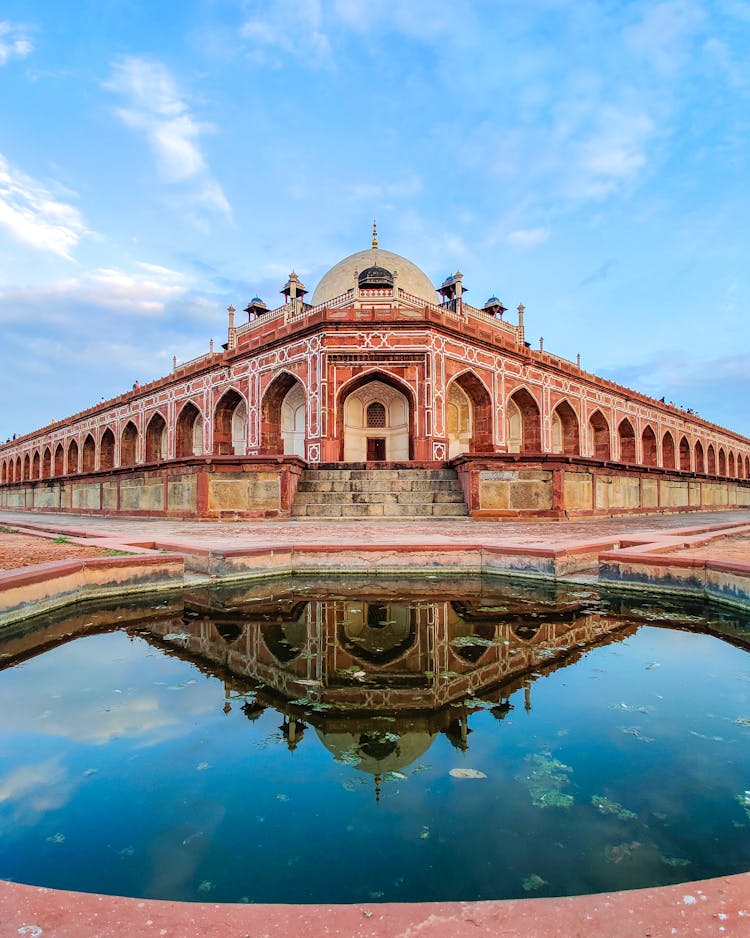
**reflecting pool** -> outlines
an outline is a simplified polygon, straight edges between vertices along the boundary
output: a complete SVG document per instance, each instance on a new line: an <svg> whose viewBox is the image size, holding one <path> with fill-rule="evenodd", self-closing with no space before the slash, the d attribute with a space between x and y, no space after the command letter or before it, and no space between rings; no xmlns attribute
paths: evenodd
<svg viewBox="0 0 750 938"><path fill-rule="evenodd" d="M349 579L279 580L92 607L6 629L0 639L0 878L54 887L135 896L227 902L329 902L476 899L576 894L670 883L750 870L750 616L697 605L656 605L587 588L539 587L485 579Z"/></svg>

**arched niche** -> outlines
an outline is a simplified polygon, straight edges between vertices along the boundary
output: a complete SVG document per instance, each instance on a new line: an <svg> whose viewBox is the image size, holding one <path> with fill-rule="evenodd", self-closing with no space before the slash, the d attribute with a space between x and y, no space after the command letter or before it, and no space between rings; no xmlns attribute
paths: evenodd
<svg viewBox="0 0 750 938"><path fill-rule="evenodd" d="M697 441L694 448L695 472L701 473L705 473L706 469L705 465L704 450L701 442Z"/></svg>
<svg viewBox="0 0 750 938"><path fill-rule="evenodd" d="M411 458L413 417L411 400L394 384L377 376L343 390L340 400L340 412L342 443L342 457L344 462L386 461L406 461Z"/></svg>
<svg viewBox="0 0 750 938"><path fill-rule="evenodd" d="M93 472L95 469L96 447L94 439L92 435L88 433L84 440L82 450L82 472Z"/></svg>
<svg viewBox="0 0 750 938"><path fill-rule="evenodd" d="M52 455L49 447L45 448L42 460L42 467L41 478L50 478L52 474Z"/></svg>
<svg viewBox="0 0 750 938"><path fill-rule="evenodd" d="M446 399L446 421L449 444L449 459L463 452L489 452L493 450L492 403L489 392L479 377L470 370L459 375L451 381Z"/></svg>
<svg viewBox="0 0 750 938"><path fill-rule="evenodd" d="M58 443L55 449L53 464L53 475L56 477L61 477L64 473L64 451L62 443Z"/></svg>
<svg viewBox="0 0 750 938"><path fill-rule="evenodd" d="M76 440L71 440L68 449L68 459L67 464L68 470L68 474L74 474L79 472L79 448Z"/></svg>
<svg viewBox="0 0 750 938"><path fill-rule="evenodd" d="M679 468L685 471L689 471L691 467L691 457L690 446L686 437L682 436L679 447Z"/></svg>
<svg viewBox="0 0 750 938"><path fill-rule="evenodd" d="M261 452L265 454L277 454L296 455L305 459L306 414L306 397L303 385L294 375L285 371L275 377L268 387L263 397L261 408Z"/></svg>
<svg viewBox="0 0 750 938"><path fill-rule="evenodd" d="M709 444L707 451L706 470L709 475L716 475L716 456L713 444Z"/></svg>
<svg viewBox="0 0 750 938"><path fill-rule="evenodd" d="M718 474L721 476L726 476L727 472L727 465L726 454L723 448L724 447L720 447L718 453Z"/></svg>
<svg viewBox="0 0 750 938"><path fill-rule="evenodd" d="M123 430L121 435L120 454L120 465L123 467L130 467L135 465L137 458L138 432L136 427L132 421L128 421Z"/></svg>
<svg viewBox="0 0 750 938"><path fill-rule="evenodd" d="M191 402L187 402L181 410L176 423L176 457L181 458L201 455L203 451L203 415L197 406Z"/></svg>
<svg viewBox="0 0 750 938"><path fill-rule="evenodd" d="M524 388L520 388L511 395L506 404L507 439L509 452L531 453L541 451L541 420L540 409L531 393Z"/></svg>
<svg viewBox="0 0 750 938"><path fill-rule="evenodd" d="M578 417L569 402L562 400L552 412L551 424L552 436L552 452L568 455L579 455L580 450Z"/></svg>
<svg viewBox="0 0 750 938"><path fill-rule="evenodd" d="M146 462L157 462L166 458L167 442L167 426L166 421L161 413L155 412L147 424L145 437L146 447L145 458Z"/></svg>
<svg viewBox="0 0 750 938"><path fill-rule="evenodd" d="M635 433L633 426L626 417L620 423L618 427L618 435L620 447L620 462L627 463L636 463Z"/></svg>
<svg viewBox="0 0 750 938"><path fill-rule="evenodd" d="M593 457L598 460L607 461L611 459L610 429L609 424L600 410L597 410L590 416L588 425L589 427L590 451Z"/></svg>
<svg viewBox="0 0 750 938"><path fill-rule="evenodd" d="M218 455L245 455L247 448L247 406L244 398L235 389L230 389L219 399L214 412L214 453Z"/></svg>
<svg viewBox="0 0 750 938"><path fill-rule="evenodd" d="M115 435L111 428L106 428L103 433L100 442L100 468L103 470L110 470L114 468L115 460Z"/></svg>
<svg viewBox="0 0 750 938"><path fill-rule="evenodd" d="M671 433L668 431L664 433L662 441L662 467L671 469L678 468L676 461L675 444L674 439Z"/></svg>
<svg viewBox="0 0 750 938"><path fill-rule="evenodd" d="M641 439L642 451L642 465L656 467L658 462L657 455L657 443L656 436L651 426L647 425L643 430Z"/></svg>

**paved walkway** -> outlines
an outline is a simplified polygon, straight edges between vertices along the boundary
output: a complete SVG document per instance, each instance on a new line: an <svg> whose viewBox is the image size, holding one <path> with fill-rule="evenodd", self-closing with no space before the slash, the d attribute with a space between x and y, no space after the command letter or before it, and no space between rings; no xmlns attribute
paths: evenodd
<svg viewBox="0 0 750 938"><path fill-rule="evenodd" d="M277 520L223 523L155 518L111 517L50 512L19 512L0 510L0 525L45 527L62 532L84 532L93 537L113 536L124 541L143 539L165 542L174 541L214 549L306 544L349 545L377 544L392 545L475 544L556 548L562 549L595 540L661 537L682 533L699 533L714 526L750 523L750 510L705 512L568 521L491 522L462 519L399 521L317 521Z"/></svg>

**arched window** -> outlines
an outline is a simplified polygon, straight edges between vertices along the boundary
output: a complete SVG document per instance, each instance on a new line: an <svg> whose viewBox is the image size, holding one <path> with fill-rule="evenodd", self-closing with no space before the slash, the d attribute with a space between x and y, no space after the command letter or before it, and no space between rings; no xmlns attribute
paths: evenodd
<svg viewBox="0 0 750 938"><path fill-rule="evenodd" d="M385 405L378 401L374 401L369 404L366 411L367 417L367 428L385 428L386 424L386 410Z"/></svg>

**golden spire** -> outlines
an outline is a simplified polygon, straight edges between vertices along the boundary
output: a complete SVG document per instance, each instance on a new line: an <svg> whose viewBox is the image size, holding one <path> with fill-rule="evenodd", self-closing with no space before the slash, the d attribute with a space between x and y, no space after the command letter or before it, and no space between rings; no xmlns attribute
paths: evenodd
<svg viewBox="0 0 750 938"><path fill-rule="evenodd" d="M378 248L378 242L376 222L374 219L373 223L372 240L372 248Z"/></svg>

